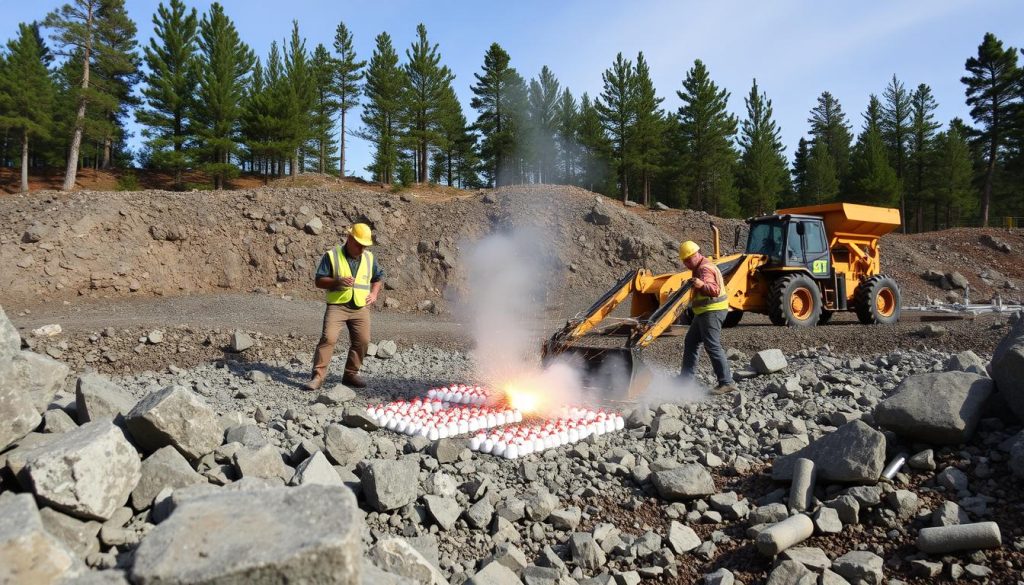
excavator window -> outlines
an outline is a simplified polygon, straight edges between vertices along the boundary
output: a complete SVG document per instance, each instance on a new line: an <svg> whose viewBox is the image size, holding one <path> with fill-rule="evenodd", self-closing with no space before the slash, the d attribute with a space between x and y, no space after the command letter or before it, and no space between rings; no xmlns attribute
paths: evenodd
<svg viewBox="0 0 1024 585"><path fill-rule="evenodd" d="M768 256L771 263L782 263L782 248L784 223L780 220L767 220L752 223L749 232L746 253L764 255Z"/></svg>

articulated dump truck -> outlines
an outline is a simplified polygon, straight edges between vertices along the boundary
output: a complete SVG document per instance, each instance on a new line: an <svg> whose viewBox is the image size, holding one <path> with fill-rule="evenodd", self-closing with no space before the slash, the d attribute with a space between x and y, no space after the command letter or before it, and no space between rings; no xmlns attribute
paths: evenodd
<svg viewBox="0 0 1024 585"><path fill-rule="evenodd" d="M774 215L748 219L746 251L722 257L719 230L712 222L713 260L722 273L728 289L729 312L724 326L736 326L747 312L767 315L773 324L794 327L825 325L837 311L853 311L862 324L891 324L899 320L901 304L900 289L892 278L881 274L879 239L900 226L900 210L846 203L837 203L778 210ZM634 398L650 383L651 373L641 360L642 350L674 325L687 322L692 273L688 271L656 275L640 267L626 274L586 311L575 316L545 342L541 351L545 361L566 358L582 360L591 378L591 383ZM598 347L583 345L586 337L625 336L624 347ZM612 313L629 299L629 317L613 318ZM739 245L741 229L736 229L735 247Z"/></svg>

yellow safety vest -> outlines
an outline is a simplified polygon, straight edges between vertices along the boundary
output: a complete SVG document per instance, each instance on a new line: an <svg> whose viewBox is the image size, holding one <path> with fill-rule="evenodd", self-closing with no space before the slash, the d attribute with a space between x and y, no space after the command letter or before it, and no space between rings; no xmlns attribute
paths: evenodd
<svg viewBox="0 0 1024 585"><path fill-rule="evenodd" d="M715 275L719 285L720 294L713 298L706 295L701 291L695 290L691 297L691 307L695 315L716 311L728 310L729 307L727 291L723 276L717 266L711 264Z"/></svg>
<svg viewBox="0 0 1024 585"><path fill-rule="evenodd" d="M346 304L352 301L357 308L365 306L371 287L372 270L374 261L372 253L368 251L364 251L360 260L353 286L336 290L329 290L326 294L326 304ZM340 245L328 252L335 278L345 278L352 277L351 269Z"/></svg>

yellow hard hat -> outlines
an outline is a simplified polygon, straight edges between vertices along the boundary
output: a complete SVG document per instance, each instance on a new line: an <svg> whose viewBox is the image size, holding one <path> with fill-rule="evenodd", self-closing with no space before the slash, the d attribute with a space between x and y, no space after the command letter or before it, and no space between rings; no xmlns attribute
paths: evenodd
<svg viewBox="0 0 1024 585"><path fill-rule="evenodd" d="M679 250L679 256L680 260L685 261L696 253L701 249L698 244L692 241L685 241L680 245Z"/></svg>
<svg viewBox="0 0 1024 585"><path fill-rule="evenodd" d="M350 234L354 240L365 246L371 246L373 245L371 228L366 223L357 223L351 227Z"/></svg>

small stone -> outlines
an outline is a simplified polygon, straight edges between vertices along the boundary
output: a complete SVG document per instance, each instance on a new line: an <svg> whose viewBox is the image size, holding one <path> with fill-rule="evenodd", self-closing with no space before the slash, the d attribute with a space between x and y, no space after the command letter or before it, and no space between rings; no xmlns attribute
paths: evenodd
<svg viewBox="0 0 1024 585"><path fill-rule="evenodd" d="M361 478L361 486L368 503L374 509L380 512L395 510L415 501L419 487L418 476L418 467L416 462L408 460L369 460L365 465Z"/></svg>
<svg viewBox="0 0 1024 585"><path fill-rule="evenodd" d="M385 340L378 343L377 346L376 356L378 359L387 360L393 358L398 352L397 344L393 341Z"/></svg>
<svg viewBox="0 0 1024 585"><path fill-rule="evenodd" d="M698 535L688 526L672 521L669 528L668 537L669 545L675 553L680 554L693 550L699 546L702 542Z"/></svg>
<svg viewBox="0 0 1024 585"><path fill-rule="evenodd" d="M715 488L713 480L709 472L702 466L698 464L687 464L673 469L654 472L651 479L659 494L662 498L671 501L683 500L715 494Z"/></svg>
<svg viewBox="0 0 1024 585"><path fill-rule="evenodd" d="M819 533L826 534L836 534L842 531L843 524L840 518L839 512L835 508L823 506L817 510L814 516L814 521L815 527Z"/></svg>
<svg viewBox="0 0 1024 585"><path fill-rule="evenodd" d="M454 498L432 495L428 495L423 498L428 511L440 528L447 531L452 529L462 513L462 509Z"/></svg>
<svg viewBox="0 0 1024 585"><path fill-rule="evenodd" d="M757 352L751 360L751 368L759 374L763 375L781 371L787 367L788 363L783 352L779 349L768 349Z"/></svg>
<svg viewBox="0 0 1024 585"><path fill-rule="evenodd" d="M147 336L147 342L153 345L157 345L163 343L164 339L164 333L159 330L155 330L150 332Z"/></svg>
<svg viewBox="0 0 1024 585"><path fill-rule="evenodd" d="M246 333L240 330L235 332L231 335L230 346L231 350L236 353L244 352L252 347L255 343L251 337Z"/></svg>

